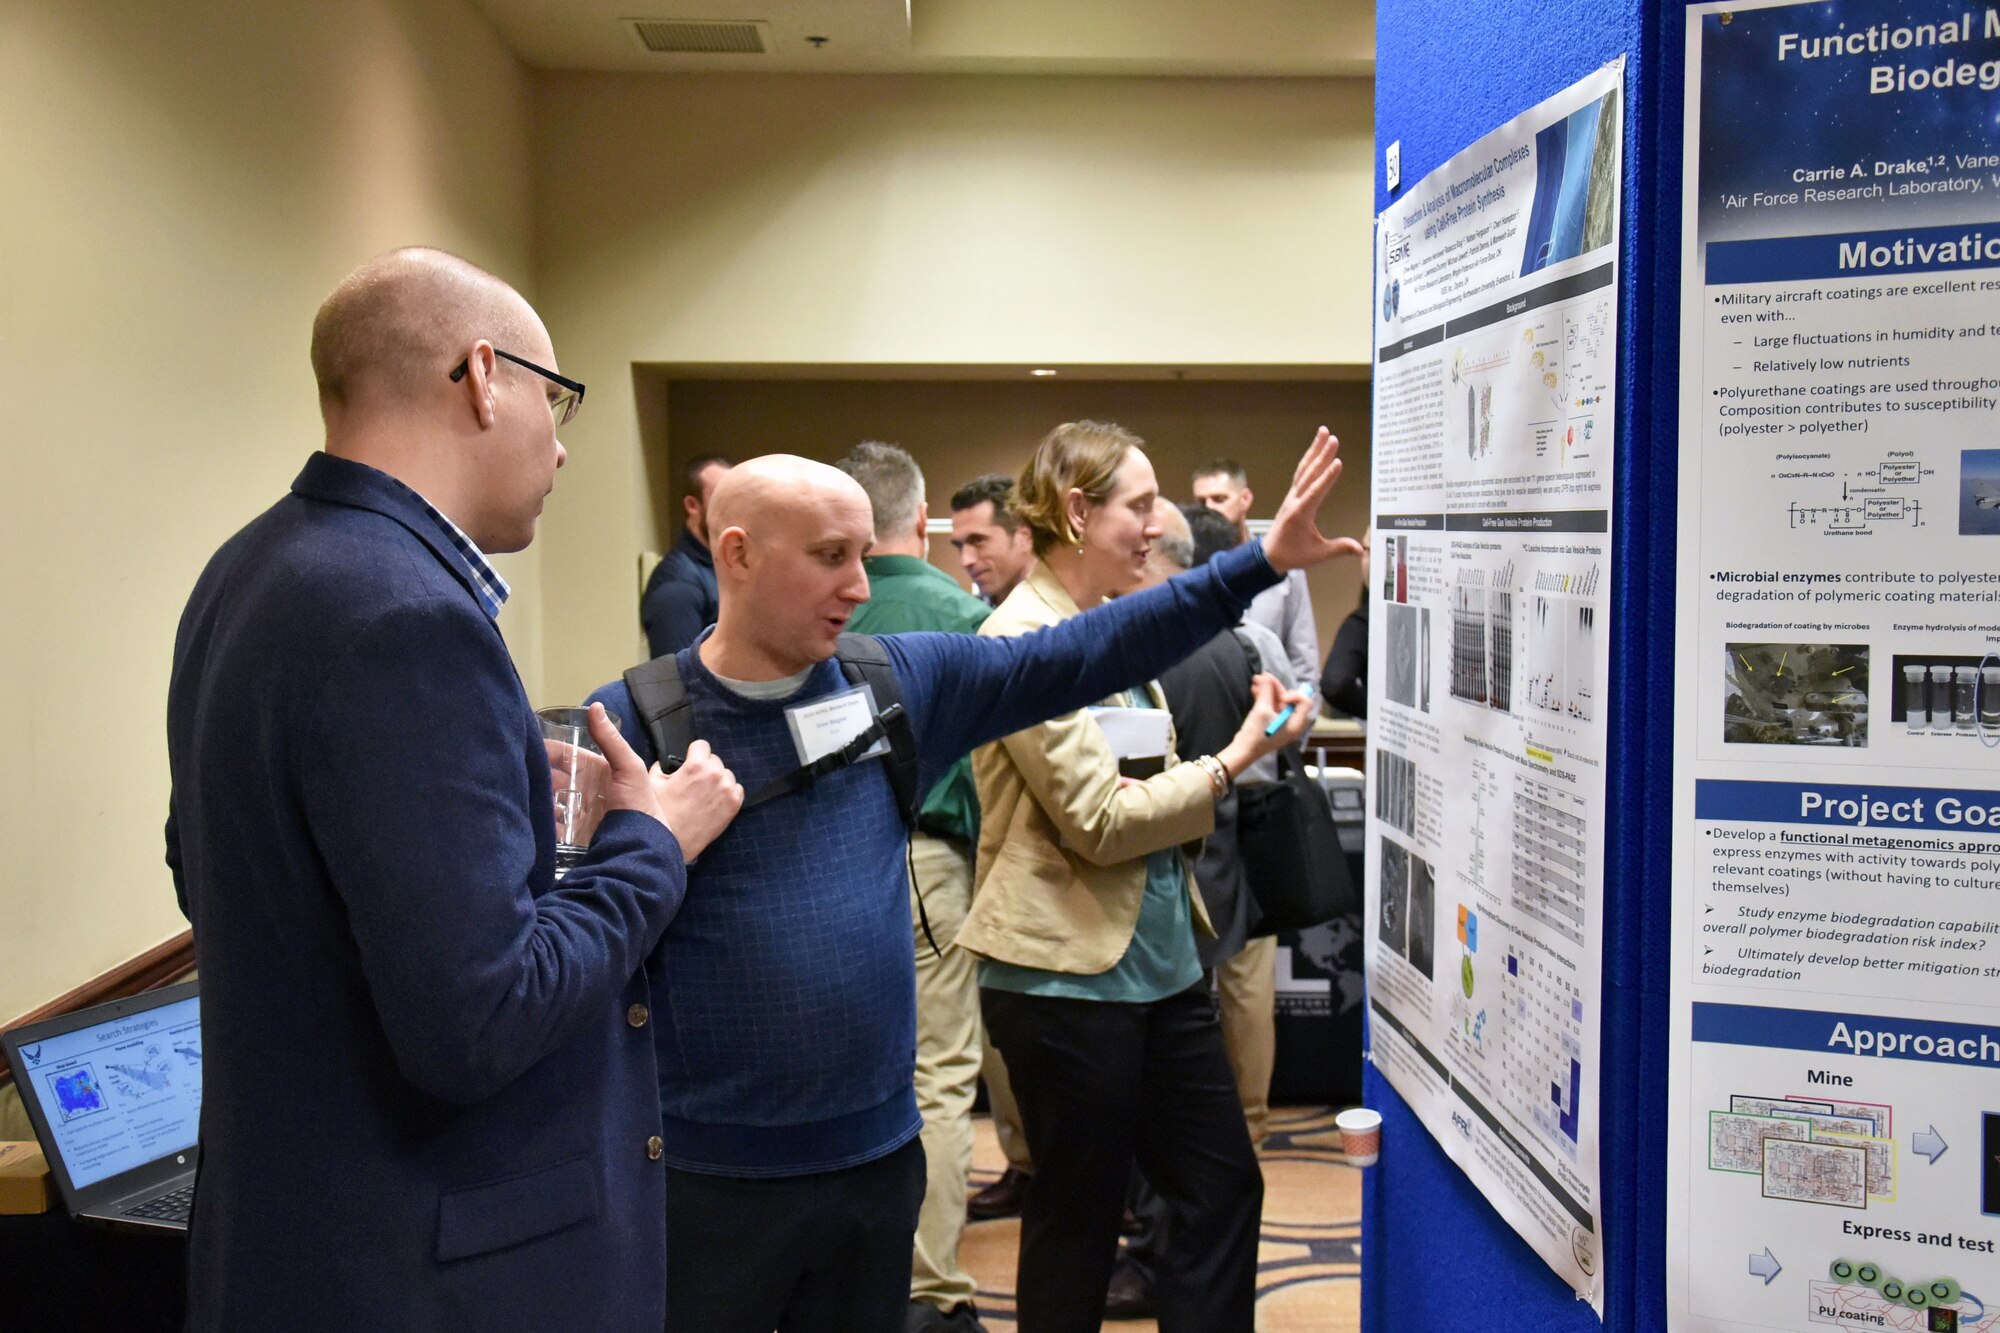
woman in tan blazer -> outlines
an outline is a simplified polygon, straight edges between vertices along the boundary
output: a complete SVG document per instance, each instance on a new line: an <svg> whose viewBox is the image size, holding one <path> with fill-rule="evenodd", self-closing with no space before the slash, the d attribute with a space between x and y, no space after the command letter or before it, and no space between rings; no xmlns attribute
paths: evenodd
<svg viewBox="0 0 2000 1333"><path fill-rule="evenodd" d="M980 956L982 1007L990 1037L1005 1057L1036 1169L1024 1204L1018 1282L1021 1333L1083 1333L1101 1322L1133 1160L1172 1208L1167 1258L1156 1293L1161 1333L1250 1333L1263 1184L1194 944L1194 930L1212 932L1180 847L1211 832L1216 801L1250 762L1293 740L1310 724L1311 708L1268 676L1259 676L1253 712L1223 751L1178 764L1170 733L1161 770L1142 780L1122 776L1106 732L1083 710L979 748L972 761L982 809L973 905L957 943ZM1116 426L1079 422L1060 426L1042 442L1018 481L1014 508L1033 534L1039 566L987 620L982 635L1014 635L1050 625L1139 586L1156 526L1154 472L1138 438ZM1108 705L1165 709L1157 684L1139 682ZM1263 731L1286 703L1299 704L1289 725L1268 738Z"/></svg>

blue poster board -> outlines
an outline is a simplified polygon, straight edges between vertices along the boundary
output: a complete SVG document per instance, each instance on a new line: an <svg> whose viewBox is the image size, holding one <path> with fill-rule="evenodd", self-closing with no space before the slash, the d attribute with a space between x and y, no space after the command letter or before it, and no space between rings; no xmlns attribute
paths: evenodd
<svg viewBox="0 0 2000 1333"><path fill-rule="evenodd" d="M1609 703L1613 758L1609 769L1600 1097L1606 1326L1620 1331L1664 1328L1663 1270L1669 824L1665 804L1646 797L1667 788L1670 772L1676 409L1682 8L1679 4L1525 3L1503 0L1481 7L1391 0L1377 10L1376 159L1397 142L1403 181L1417 181L1470 143L1621 55L1627 57L1620 300L1616 545ZM1497 1215L1383 1079L1371 1068L1365 1076L1366 1101L1384 1115L1384 1152L1364 1187L1363 1324L1378 1333L1415 1329L1588 1330L1599 1320ZM1376 212L1396 201L1377 169ZM1566 224L1557 207L1542 224L1555 239Z"/></svg>

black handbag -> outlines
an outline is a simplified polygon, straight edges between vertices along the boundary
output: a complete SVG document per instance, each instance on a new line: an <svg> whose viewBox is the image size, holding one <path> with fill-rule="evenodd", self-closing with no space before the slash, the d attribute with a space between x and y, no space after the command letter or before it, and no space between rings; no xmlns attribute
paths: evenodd
<svg viewBox="0 0 2000 1333"><path fill-rule="evenodd" d="M1296 746L1277 752L1278 781L1238 786L1238 845L1255 909L1249 932L1252 938L1308 928L1357 911L1359 902L1326 793L1308 774Z"/></svg>

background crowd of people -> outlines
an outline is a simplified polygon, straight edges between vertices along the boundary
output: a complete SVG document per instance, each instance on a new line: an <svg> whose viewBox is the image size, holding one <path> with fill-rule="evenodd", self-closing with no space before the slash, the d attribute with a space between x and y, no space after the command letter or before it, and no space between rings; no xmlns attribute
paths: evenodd
<svg viewBox="0 0 2000 1333"><path fill-rule="evenodd" d="M565 455L555 433L583 403L534 311L504 282L440 251L408 250L363 265L321 307L312 346L327 440L285 498L217 553L183 615L168 712L174 789L168 856L202 956L209 1062L190 1301L197 1327L298 1310L298 1327L528 1324L744 1332L980 1328L957 1246L966 1220L1009 1203L966 1199L972 1107L983 1067L1023 1216L1018 1292L1023 1333L1098 1327L1130 1220L1138 1225L1122 1298L1155 1307L1163 1333L1250 1329L1262 1184L1256 1157L1271 1074L1271 954L1228 846L1236 787L1309 727L1319 662L1303 570L1362 549L1315 526L1340 470L1337 440L1318 432L1263 538L1248 539L1249 477L1226 459L1198 472L1187 511L1165 500L1142 440L1118 426L1079 420L1049 431L1014 478L977 477L952 494L952 543L978 597L929 562L924 475L906 450L869 441L832 467L787 455L691 461L680 540L646 587L641 612L653 656L590 697L608 808L580 862L556 873L549 754L492 618L508 592L485 556L526 546ZM1167 716L1157 746L1114 745L1096 705ZM268 1129L334 1122L308 1155Z"/></svg>

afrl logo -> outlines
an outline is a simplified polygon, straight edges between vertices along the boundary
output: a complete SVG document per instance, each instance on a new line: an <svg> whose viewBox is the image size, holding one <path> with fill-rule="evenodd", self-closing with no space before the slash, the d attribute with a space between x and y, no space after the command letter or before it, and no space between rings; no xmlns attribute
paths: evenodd
<svg viewBox="0 0 2000 1333"><path fill-rule="evenodd" d="M1451 1112L1451 1119L1461 1135L1469 1139L1471 1135L1471 1128L1469 1118L1456 1112Z"/></svg>

